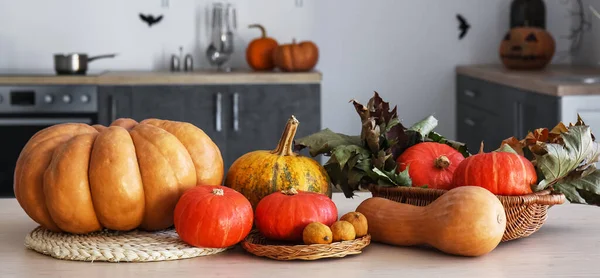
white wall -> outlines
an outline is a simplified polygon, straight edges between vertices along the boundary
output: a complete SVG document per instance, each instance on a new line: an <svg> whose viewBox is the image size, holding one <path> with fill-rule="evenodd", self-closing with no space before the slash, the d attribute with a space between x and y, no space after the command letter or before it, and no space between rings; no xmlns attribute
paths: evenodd
<svg viewBox="0 0 600 278"><path fill-rule="evenodd" d="M281 42L289 42L294 37L299 40L312 39L319 45L321 53L317 69L323 72L323 126L345 133L358 133L360 129L357 115L348 101L353 97L365 103L376 89L386 100L399 105L400 118L408 125L432 113L440 120L439 132L454 138L454 67L458 64L481 63L498 63L497 47L508 25L509 1L505 0L413 0L305 0L302 8L295 7L295 0L236 0L239 28L238 53L231 65L246 68L243 47L252 38L258 35L258 31L244 28L250 23L260 22L268 28L269 34ZM94 69L167 69L169 56L182 44L185 52L193 50L196 65L208 66L202 52L206 49L204 26L205 7L211 0L171 0L169 9L161 8L161 0L105 0L88 1L66 0L0 0L0 68L30 69L35 68L52 68L52 54L56 52L120 53L117 59L94 61L90 66ZM548 7L548 27L557 39L559 49L566 49L565 41L558 37L568 34L570 23L566 6L555 0L546 2ZM465 39L458 41L456 13L462 13L473 26ZM161 23L149 28L138 19L138 12L162 13L165 17Z"/></svg>
<svg viewBox="0 0 600 278"><path fill-rule="evenodd" d="M580 49L576 54L573 59L573 64L579 64L584 65L593 66L597 67L600 63L600 19L592 15L592 14L588 6L593 5L596 10L600 11L600 1L594 0L582 0L585 12L587 19L591 22L590 28L586 30L583 34L582 45ZM574 20L573 24L576 24L575 18Z"/></svg>
<svg viewBox="0 0 600 278"><path fill-rule="evenodd" d="M319 0L320 5L316 12L315 39L320 45L323 58L318 66L324 73L323 91L324 115L325 123L340 131L358 133L360 129L357 116L348 101L353 97L366 102L375 90L392 103L398 104L400 117L408 126L432 113L440 120L438 131L451 138L455 137L455 96L454 67L458 64L487 63L498 63L498 47L509 25L509 6L511 1L503 0L442 0L412 1L380 0L376 1L346 0L343 5L337 0ZM548 22L547 27L556 39L558 51L569 47L560 36L567 35L570 27L567 6L554 1L547 1ZM469 20L472 28L463 40L458 40L456 13L460 13Z"/></svg>

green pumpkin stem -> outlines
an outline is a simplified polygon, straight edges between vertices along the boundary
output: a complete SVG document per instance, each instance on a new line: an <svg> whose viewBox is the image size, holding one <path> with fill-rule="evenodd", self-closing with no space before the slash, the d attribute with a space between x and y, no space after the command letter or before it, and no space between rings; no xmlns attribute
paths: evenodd
<svg viewBox="0 0 600 278"><path fill-rule="evenodd" d="M293 152L293 147L294 137L296 133L299 122L292 114L286 125L283 133L280 139L276 149L270 152L281 156L296 156L297 154Z"/></svg>
<svg viewBox="0 0 600 278"><path fill-rule="evenodd" d="M219 196L223 196L224 194L224 193L223 189L216 188L215 187L212 191L213 194Z"/></svg>

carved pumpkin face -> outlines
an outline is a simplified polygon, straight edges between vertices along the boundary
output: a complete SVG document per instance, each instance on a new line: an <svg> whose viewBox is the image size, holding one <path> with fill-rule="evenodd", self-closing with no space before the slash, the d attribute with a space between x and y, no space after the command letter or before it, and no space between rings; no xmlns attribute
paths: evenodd
<svg viewBox="0 0 600 278"><path fill-rule="evenodd" d="M555 42L553 38L548 32L541 28L525 27L517 27L508 31L501 43L499 51L502 62L508 69L543 69L551 60L555 51Z"/></svg>

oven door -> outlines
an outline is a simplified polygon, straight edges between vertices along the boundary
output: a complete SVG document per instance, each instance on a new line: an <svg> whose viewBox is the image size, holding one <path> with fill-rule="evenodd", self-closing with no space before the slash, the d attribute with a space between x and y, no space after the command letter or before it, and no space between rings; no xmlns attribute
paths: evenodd
<svg viewBox="0 0 600 278"><path fill-rule="evenodd" d="M22 115L18 116L8 115L0 115L0 148L2 148L0 159L0 198L10 198L14 197L13 184L13 178L16 162L22 149L31 137L39 131L50 126L63 123L74 123L97 124L97 116L89 114L74 114L62 115L58 114L46 115L37 115Z"/></svg>

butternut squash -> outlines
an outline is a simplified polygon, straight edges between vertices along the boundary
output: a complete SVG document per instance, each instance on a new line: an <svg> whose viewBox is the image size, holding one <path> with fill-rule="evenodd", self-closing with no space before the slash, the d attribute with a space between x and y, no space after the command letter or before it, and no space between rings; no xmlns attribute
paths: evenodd
<svg viewBox="0 0 600 278"><path fill-rule="evenodd" d="M400 203L383 198L375 197L363 201L355 211L364 214L368 221L372 241L401 246L429 245L445 253L464 256L479 256L491 252L500 243L506 227L506 217L504 209L498 198L486 189L475 186L466 186L453 189L444 194L427 206L421 207Z"/></svg>

